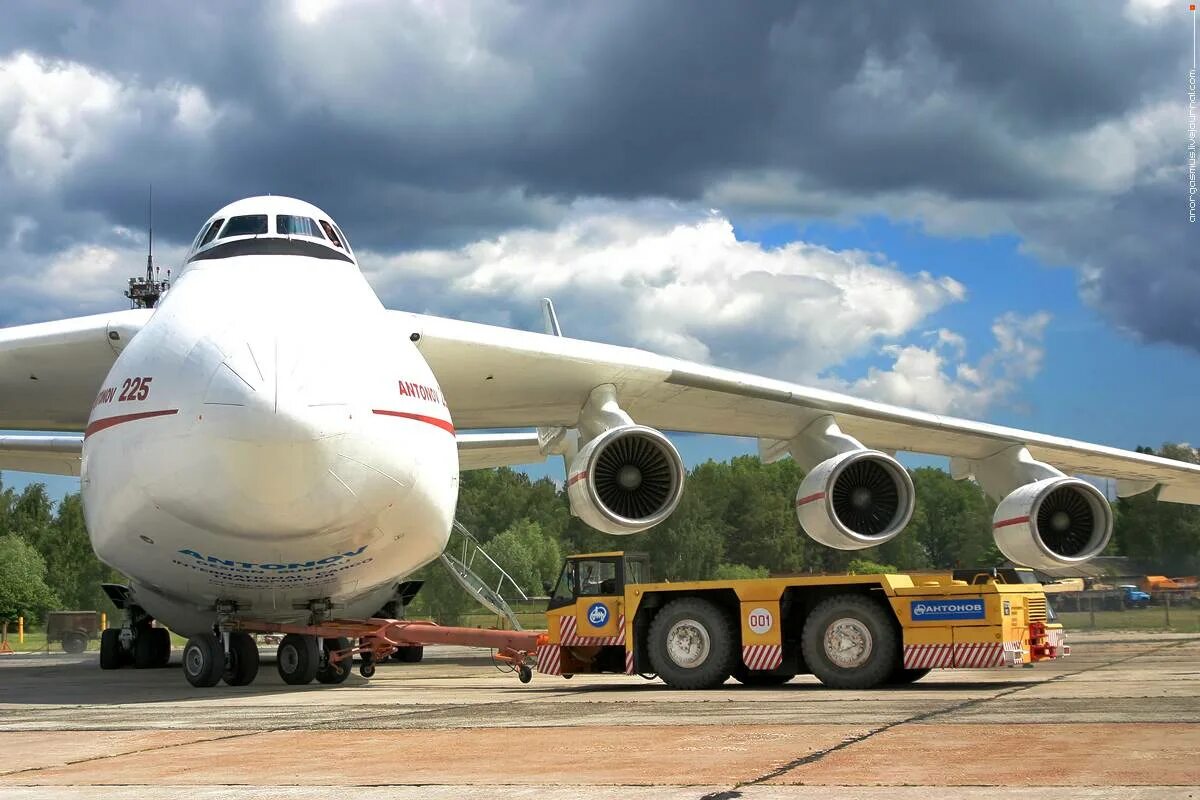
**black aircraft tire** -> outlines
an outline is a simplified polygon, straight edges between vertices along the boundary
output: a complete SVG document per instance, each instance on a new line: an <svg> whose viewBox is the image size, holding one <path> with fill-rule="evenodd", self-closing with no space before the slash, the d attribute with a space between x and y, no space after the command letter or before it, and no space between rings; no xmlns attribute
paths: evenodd
<svg viewBox="0 0 1200 800"><path fill-rule="evenodd" d="M190 684L199 688L213 687L220 681L224 670L224 654L220 643L215 634L205 633L190 638L185 646L182 659L185 676Z"/></svg>
<svg viewBox="0 0 1200 800"><path fill-rule="evenodd" d="M351 661L345 660L335 666L327 659L330 652L348 649L350 645L349 639L344 637L323 639L323 648L326 653L316 674L316 680L323 684L334 685L343 683L348 677L351 671Z"/></svg>
<svg viewBox="0 0 1200 800"><path fill-rule="evenodd" d="M154 649L155 653L154 666L159 667L164 667L169 664L172 650L171 634L166 628L152 628L149 632L155 645Z"/></svg>
<svg viewBox="0 0 1200 800"><path fill-rule="evenodd" d="M423 645L412 645L410 646L403 646L398 648L395 655L396 660L405 663L420 663L423 658Z"/></svg>
<svg viewBox="0 0 1200 800"><path fill-rule="evenodd" d="M234 686L243 686L248 685L254 681L259 670L260 662L258 647L252 635L244 632L232 632L229 637L229 652L226 667L223 672L222 678L227 685Z"/></svg>
<svg viewBox="0 0 1200 800"><path fill-rule="evenodd" d="M846 594L828 598L817 605L806 619L802 635L802 650L804 658L812 672L827 687L843 689L871 689L887 683L900 656L900 641L891 612L878 602L864 595Z"/></svg>
<svg viewBox="0 0 1200 800"><path fill-rule="evenodd" d="M280 643L277 652L277 669L281 678L289 685L305 685L315 680L320 664L320 658L315 637L295 634L287 634Z"/></svg>
<svg viewBox="0 0 1200 800"><path fill-rule="evenodd" d="M99 662L102 670L112 670L119 669L122 665L120 634L120 629L109 628L103 631L101 635L100 655Z"/></svg>
<svg viewBox="0 0 1200 800"><path fill-rule="evenodd" d="M148 627L137 630L133 645L133 666L137 669L145 669L159 666L160 655L158 638L153 634L157 629Z"/></svg>
<svg viewBox="0 0 1200 800"><path fill-rule="evenodd" d="M650 627L648 639L650 664L664 682L674 689L706 689L718 687L731 675L737 653L736 637L729 616L711 602L702 598L686 597L672 601L656 614Z"/></svg>

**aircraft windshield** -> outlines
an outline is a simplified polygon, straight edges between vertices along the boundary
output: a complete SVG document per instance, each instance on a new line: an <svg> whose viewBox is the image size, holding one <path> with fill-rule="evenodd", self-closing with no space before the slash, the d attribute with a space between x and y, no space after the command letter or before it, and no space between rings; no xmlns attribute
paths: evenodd
<svg viewBox="0 0 1200 800"><path fill-rule="evenodd" d="M307 236L321 239L325 238L321 231L320 227L313 218L291 215L276 215L276 233L283 235L296 235Z"/></svg>
<svg viewBox="0 0 1200 800"><path fill-rule="evenodd" d="M255 215L245 215L232 217L223 229L219 238L223 239L235 236L267 234L267 215L263 214Z"/></svg>

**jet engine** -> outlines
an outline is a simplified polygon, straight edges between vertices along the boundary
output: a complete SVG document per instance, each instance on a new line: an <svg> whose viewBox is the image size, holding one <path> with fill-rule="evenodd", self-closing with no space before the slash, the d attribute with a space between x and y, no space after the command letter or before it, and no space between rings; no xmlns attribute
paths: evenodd
<svg viewBox="0 0 1200 800"><path fill-rule="evenodd" d="M682 495L684 476L683 462L673 444L658 430L638 425L624 425L607 430L589 441L572 460L567 485L572 511L591 527L609 534L620 535L641 532L665 520L676 508Z"/></svg>
<svg viewBox="0 0 1200 800"><path fill-rule="evenodd" d="M879 451L861 449L841 453L819 463L807 474L797 494L796 507L800 522L810 537L823 544L840 550L858 550L887 542L903 530L913 514L915 492L913 482L907 471L892 457Z"/></svg>
<svg viewBox="0 0 1200 800"><path fill-rule="evenodd" d="M1095 487L1080 479L1063 476L1047 478L1018 487L1002 500L994 514L993 529L996 544L1003 554L1016 564L1034 568L1048 568L1082 563L1101 552L1111 537L1113 522L1112 510L1107 498Z"/></svg>

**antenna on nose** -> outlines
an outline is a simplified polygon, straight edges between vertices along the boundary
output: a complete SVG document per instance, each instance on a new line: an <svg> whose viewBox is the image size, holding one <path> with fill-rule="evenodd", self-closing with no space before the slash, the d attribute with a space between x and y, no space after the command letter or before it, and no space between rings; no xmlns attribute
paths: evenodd
<svg viewBox="0 0 1200 800"><path fill-rule="evenodd" d="M154 308L162 296L170 287L170 269L166 279L160 279L160 272L153 264L153 199L152 183L149 187L147 208L148 214L148 249L145 278L133 277L129 279L128 289L124 293L130 300L133 308Z"/></svg>

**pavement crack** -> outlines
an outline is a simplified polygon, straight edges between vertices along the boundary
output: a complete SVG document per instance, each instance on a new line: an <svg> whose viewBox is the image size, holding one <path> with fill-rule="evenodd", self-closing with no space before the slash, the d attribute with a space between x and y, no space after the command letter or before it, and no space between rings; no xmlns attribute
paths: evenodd
<svg viewBox="0 0 1200 800"><path fill-rule="evenodd" d="M719 800L741 797L740 788L762 784L786 774L800 767L820 761L832 754L841 751L893 729L907 724L923 722L944 715L971 708L1070 677L1109 667L1186 644L1191 640L1181 640L1168 643L1155 648L1050 677L1044 681L1035 681L1004 689L984 697L973 698L941 708L923 712L879 726L859 735L845 739L837 744L793 760L753 779L737 783L731 791L706 794L699 800Z"/></svg>
<svg viewBox="0 0 1200 800"><path fill-rule="evenodd" d="M265 732L261 730L241 731L225 735L139 748L125 752L103 754L59 763L21 769L10 772L0 773L6 782L11 778L29 773L33 773L111 759L129 756L136 756L148 753L161 751L183 746L228 740L261 734Z"/></svg>

